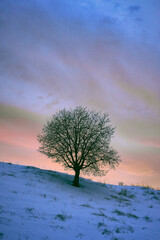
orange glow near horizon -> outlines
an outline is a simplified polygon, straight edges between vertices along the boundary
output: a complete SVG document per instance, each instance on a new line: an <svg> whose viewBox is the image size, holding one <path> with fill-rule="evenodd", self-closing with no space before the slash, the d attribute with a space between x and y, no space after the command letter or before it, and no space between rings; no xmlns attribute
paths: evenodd
<svg viewBox="0 0 160 240"><path fill-rule="evenodd" d="M26 119L23 122L23 119L19 120L14 119L14 121L11 119L1 123L0 128L1 134L0 139L1 153L1 161L6 162L10 162L15 164L35 166L40 168L69 173L70 174L74 174L74 171L67 171L59 164L54 162L38 152L38 148L39 144L37 140L37 136L40 132L43 124L38 124ZM144 184L150 184L156 187L159 187L159 185L156 181L157 175L152 167L152 163L148 162L141 161L135 157L129 158L123 149L124 153L121 150L121 155L122 161L116 170L110 170L106 176L100 177L89 176L89 178L95 181L106 182L106 183L117 184L120 182L124 182L124 184L137 184L135 183ZM80 176L86 177L82 172ZM120 143L120 140L117 141Z"/></svg>

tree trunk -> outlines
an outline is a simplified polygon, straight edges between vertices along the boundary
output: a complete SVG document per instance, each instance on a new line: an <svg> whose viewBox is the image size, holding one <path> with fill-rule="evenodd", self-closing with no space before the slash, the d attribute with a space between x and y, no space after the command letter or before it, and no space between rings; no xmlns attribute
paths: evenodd
<svg viewBox="0 0 160 240"><path fill-rule="evenodd" d="M75 175L73 183L73 186L79 187L79 180L80 170L78 169L76 170L75 171Z"/></svg>

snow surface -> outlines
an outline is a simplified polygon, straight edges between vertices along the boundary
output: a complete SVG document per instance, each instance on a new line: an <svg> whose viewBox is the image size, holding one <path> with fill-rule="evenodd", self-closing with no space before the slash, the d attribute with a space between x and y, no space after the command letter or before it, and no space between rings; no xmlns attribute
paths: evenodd
<svg viewBox="0 0 160 240"><path fill-rule="evenodd" d="M56 172L38 169L38 168L22 166L4 163L0 163L0 239L19 240L74 240L78 239L87 240L99 240L103 239L120 240L124 239L127 240L160 240L160 191L140 187L126 186L118 186L103 184L80 178L81 188L72 187L73 176Z"/></svg>

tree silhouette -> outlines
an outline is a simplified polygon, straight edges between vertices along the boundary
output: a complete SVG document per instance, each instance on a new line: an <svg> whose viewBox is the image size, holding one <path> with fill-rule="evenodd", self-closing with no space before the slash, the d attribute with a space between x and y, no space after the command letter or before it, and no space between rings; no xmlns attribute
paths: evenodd
<svg viewBox="0 0 160 240"><path fill-rule="evenodd" d="M113 149L110 145L111 138L114 132L114 128L109 124L110 120L107 114L102 114L98 112L88 110L82 107L77 107L72 110L68 110L64 109L59 111L50 118L44 126L42 132L38 137L38 141L40 142L41 146L39 147L39 151L55 161L61 163L64 167L75 170L75 175L73 183L74 186L79 186L79 176L81 170L86 173L91 173L98 176L104 175L106 172L105 167L108 166L111 168L113 168L120 163L120 158L116 150Z"/></svg>

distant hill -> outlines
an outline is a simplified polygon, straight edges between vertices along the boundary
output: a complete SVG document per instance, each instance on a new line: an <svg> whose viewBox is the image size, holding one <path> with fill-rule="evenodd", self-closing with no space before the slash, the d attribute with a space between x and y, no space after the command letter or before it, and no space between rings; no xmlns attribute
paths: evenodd
<svg viewBox="0 0 160 240"><path fill-rule="evenodd" d="M104 184L88 180L81 178L81 188L72 187L73 176L56 172L44 170L32 167L22 166L4 163L0 163L0 239L7 240L72 240L80 239L85 240L132 240L160 240L160 191L146 188L129 186L117 186Z"/></svg>

